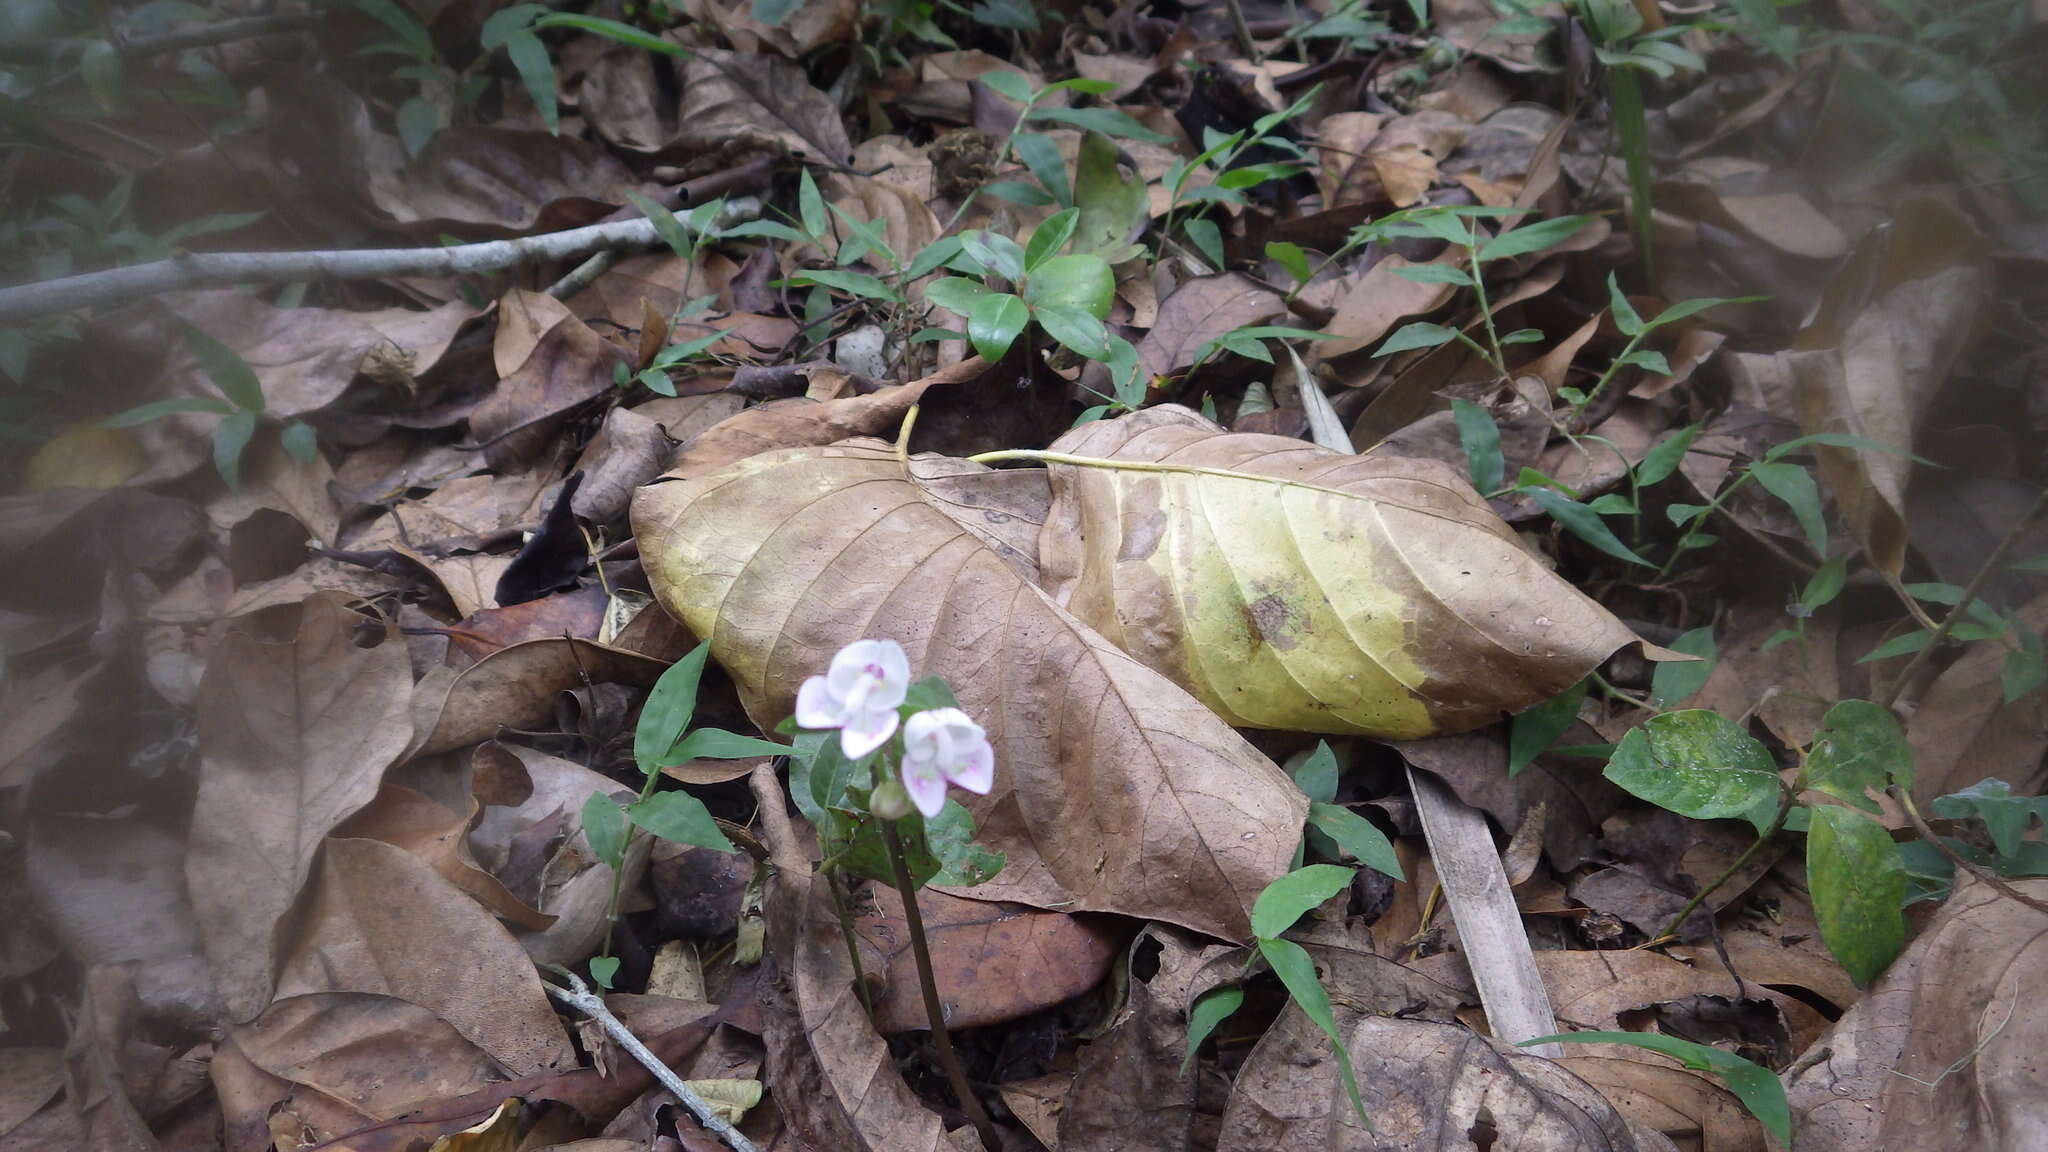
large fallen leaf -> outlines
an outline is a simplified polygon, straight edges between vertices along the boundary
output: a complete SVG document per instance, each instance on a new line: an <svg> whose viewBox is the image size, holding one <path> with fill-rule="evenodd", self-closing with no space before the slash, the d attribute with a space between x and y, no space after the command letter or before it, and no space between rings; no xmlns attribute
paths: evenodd
<svg viewBox="0 0 2048 1152"><path fill-rule="evenodd" d="M317 1091L379 1121L406 1114L416 1103L442 1100L480 1090L502 1074L494 1061L433 1012L405 1001L375 994L339 992L288 997L271 1005L254 1023L232 1030L234 1042L248 1062L281 1080Z"/></svg>
<svg viewBox="0 0 2048 1152"><path fill-rule="evenodd" d="M1366 1017L1350 1033L1347 1044L1374 1129L1368 1131L1350 1109L1337 1109L1329 1148L1379 1152L1445 1150L1476 1144L1514 1152L1653 1152L1674 1147L1659 1134L1633 1126L1599 1092L1552 1060L1508 1050L1459 1026L1383 1017Z"/></svg>
<svg viewBox="0 0 2048 1152"><path fill-rule="evenodd" d="M467 817L423 794L401 785L386 783L371 802L336 829L336 835L378 840L409 851L495 914L520 927L531 930L543 930L554 924L554 918L540 913L510 893L498 879L481 868L472 856L466 834L481 815L478 801L471 799Z"/></svg>
<svg viewBox="0 0 2048 1152"><path fill-rule="evenodd" d="M412 676L404 644L393 635L374 647L357 646L357 628L365 619L326 595L305 601L297 638L291 644L267 644L236 632L223 642L208 664L199 702L201 764L185 869L204 949L223 1000L234 1020L250 1020L270 1001L282 921L311 872L316 851L329 831L373 797L385 769L399 757L409 740Z"/></svg>
<svg viewBox="0 0 2048 1152"><path fill-rule="evenodd" d="M1175 680L1234 725L1408 739L1478 727L1558 694L1635 637L1617 618L1541 565L1453 469L1433 461L1348 456L1282 437L1227 433L1185 409L1166 407L1086 426L1054 443L1054 451L1141 467L1051 464L1054 500L1039 548L1044 587L1059 603L1145 664Z"/></svg>
<svg viewBox="0 0 2048 1152"><path fill-rule="evenodd" d="M829 97L810 84L802 68L795 62L765 55L750 56L718 49L696 48L681 66L684 90L678 121L681 132L670 148L687 152L764 150L842 166L853 150L837 108Z"/></svg>
<svg viewBox="0 0 2048 1152"><path fill-rule="evenodd" d="M837 648L862 637L891 637L903 644L917 673L946 677L964 709L986 727L996 750L997 779L987 798L968 798L984 843L1009 855L1004 872L973 895L1071 911L1114 911L1242 940L1255 894L1286 868L1306 805L1298 789L1212 712L1072 618L924 495L892 453L878 445L765 453L700 478L642 488L632 510L643 563L662 605L710 643L755 721L768 729L790 713L798 684L824 668Z"/></svg>
<svg viewBox="0 0 2048 1152"><path fill-rule="evenodd" d="M327 842L318 884L305 915L303 929L276 982L280 997L336 992L372 993L397 998L429 1010L517 1076L574 1067L575 1055L526 952L493 917L413 855L381 841L337 838Z"/></svg>
<svg viewBox="0 0 2048 1152"><path fill-rule="evenodd" d="M1875 985L1791 1070L1786 1080L1801 1152L1840 1152L1876 1148L1939 1152L2038 1147L2048 1133L2048 1101L2039 1054L2048 1035L2048 1013L2039 992L2048 924L2042 915L1960 874L1958 888L1925 930ZM2048 895L2048 881L2027 880L2018 885L2036 900Z"/></svg>

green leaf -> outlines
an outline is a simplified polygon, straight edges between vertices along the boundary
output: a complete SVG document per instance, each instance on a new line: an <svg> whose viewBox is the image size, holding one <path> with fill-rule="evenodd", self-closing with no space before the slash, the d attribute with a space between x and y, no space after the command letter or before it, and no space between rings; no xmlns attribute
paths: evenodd
<svg viewBox="0 0 2048 1152"><path fill-rule="evenodd" d="M261 385L255 373L237 352L194 326L181 322L186 347L217 390L238 408L253 413L263 412L265 404Z"/></svg>
<svg viewBox="0 0 2048 1152"><path fill-rule="evenodd" d="M1668 1035L1620 1031L1587 1031L1543 1036L1518 1042L1519 1048L1548 1043L1617 1043L1642 1048L1676 1059L1690 1070L1709 1072L1717 1076L1778 1142L1783 1147L1792 1147L1791 1117L1784 1085L1774 1072L1723 1050Z"/></svg>
<svg viewBox="0 0 2048 1152"><path fill-rule="evenodd" d="M1029 102L1033 97L1033 91L1029 80L1021 74L1016 72L998 70L984 73L977 78L980 83L1004 97L1019 102Z"/></svg>
<svg viewBox="0 0 2048 1152"><path fill-rule="evenodd" d="M1627 366L1633 366L1658 375L1672 375L1672 369L1663 353L1649 349L1638 349L1618 358L1617 363Z"/></svg>
<svg viewBox="0 0 2048 1152"><path fill-rule="evenodd" d="M1545 339L1545 335L1540 329L1530 328L1524 328L1501 334L1498 342L1503 346L1523 344L1538 343Z"/></svg>
<svg viewBox="0 0 2048 1152"><path fill-rule="evenodd" d="M1623 335L1633 338L1645 330L1644 323L1618 284L1616 273L1610 271L1607 281L1610 297L1610 313L1614 320L1617 328Z"/></svg>
<svg viewBox="0 0 2048 1152"><path fill-rule="evenodd" d="M1830 558L1819 567L1804 587L1799 598L1799 603L1809 614L1831 603L1845 587L1848 558L1847 554Z"/></svg>
<svg viewBox="0 0 2048 1152"><path fill-rule="evenodd" d="M1932 640L1932 633L1922 629L1897 636L1879 645L1857 661L1858 665L1918 652L1927 647Z"/></svg>
<svg viewBox="0 0 2048 1152"><path fill-rule="evenodd" d="M810 269L794 274L792 281L801 284L819 284L858 296L892 302L900 302L901 298L897 291L879 278L867 274L837 270Z"/></svg>
<svg viewBox="0 0 2048 1152"><path fill-rule="evenodd" d="M1120 262L1136 251L1130 240L1149 218L1148 195L1143 178L1125 178L1119 165L1117 145L1097 132L1083 137L1076 163L1074 197L1081 214L1071 249L1076 252L1093 252L1112 263Z"/></svg>
<svg viewBox="0 0 2048 1152"><path fill-rule="evenodd" d="M1027 272L1034 272L1049 259L1057 255L1072 236L1078 224L1079 209L1067 208L1049 217L1034 229L1024 248L1024 265Z"/></svg>
<svg viewBox="0 0 2048 1152"><path fill-rule="evenodd" d="M1310 826L1330 837L1342 850L1360 863L1395 879L1405 881L1405 877L1390 841L1372 822L1350 809L1328 803L1311 803L1308 820Z"/></svg>
<svg viewBox="0 0 2048 1152"><path fill-rule="evenodd" d="M1101 133L1107 136L1130 139L1164 145L1172 143L1170 138L1149 129L1123 111L1107 108L1073 109L1069 108L1033 107L1025 118L1030 121L1050 121Z"/></svg>
<svg viewBox="0 0 2048 1152"><path fill-rule="evenodd" d="M1329 1039L1335 1051L1349 1100L1360 1119L1370 1128L1348 1053L1342 1037L1338 1033L1328 995L1318 980L1314 964L1305 949L1291 941L1261 938L1257 942L1259 952L1287 990L1295 1003Z"/></svg>
<svg viewBox="0 0 2048 1152"><path fill-rule="evenodd" d="M1547 249L1567 239L1585 226L1591 218L1584 216L1566 216L1525 224L1493 238L1479 247L1477 258L1481 261L1504 259Z"/></svg>
<svg viewBox="0 0 2048 1152"><path fill-rule="evenodd" d="M1673 525L1680 527L1710 511L1711 505L1698 505L1674 502L1666 506L1666 515Z"/></svg>
<svg viewBox="0 0 2048 1152"><path fill-rule="evenodd" d="M1472 276L1462 268L1447 264L1424 263L1394 269L1394 274L1408 280L1420 283L1449 284L1468 287L1474 284Z"/></svg>
<svg viewBox="0 0 2048 1152"><path fill-rule="evenodd" d="M1807 837L1807 870L1815 916L1824 943L1858 986L1868 986L1898 954L1904 945L1905 927L1901 911L1907 888L1904 870L1890 834L1882 826L1852 809L1831 805L1814 807Z"/></svg>
<svg viewBox="0 0 2048 1152"><path fill-rule="evenodd" d="M1033 309L1033 316L1048 335L1063 346L1090 360L1102 361L1109 357L1108 332L1102 321L1079 309L1047 304Z"/></svg>
<svg viewBox="0 0 2048 1152"><path fill-rule="evenodd" d="M1285 874L1268 884L1255 900L1250 923L1254 935L1264 938L1276 938L1286 931L1304 914L1346 888L1355 874L1352 868L1318 863Z"/></svg>
<svg viewBox="0 0 2048 1152"><path fill-rule="evenodd" d="M1815 433L1787 440L1767 450L1764 455L1765 461L1775 461L1792 452L1812 444L1877 452L1900 456L1931 467L1941 467L1931 461L1885 442L1862 436L1842 433Z"/></svg>
<svg viewBox="0 0 2048 1152"><path fill-rule="evenodd" d="M1454 329L1427 322L1413 322L1397 330L1373 353L1373 358L1381 357L1416 348L1427 348L1439 346L1457 338L1458 333Z"/></svg>
<svg viewBox="0 0 2048 1152"><path fill-rule="evenodd" d="M1311 801L1317 803L1329 803L1335 798L1339 777L1339 769L1334 754L1325 740L1318 740L1316 747L1291 773L1292 779Z"/></svg>
<svg viewBox="0 0 2048 1152"><path fill-rule="evenodd" d="M2001 682L2004 702L2010 704L2038 689L2048 681L2048 660L2044 660L2038 636L2030 632L2023 632L2022 648L2007 651L2001 667Z"/></svg>
<svg viewBox="0 0 2048 1152"><path fill-rule="evenodd" d="M615 870L622 868L627 834L627 823L625 814L610 795L600 791L591 793L581 811L581 823L593 853L603 862Z"/></svg>
<svg viewBox="0 0 2048 1152"><path fill-rule="evenodd" d="M1102 257L1089 253L1078 253L1049 258L1030 277L1025 286L1024 299L1034 307L1051 306L1076 308L1100 320L1107 316L1114 295L1115 279L1110 266Z"/></svg>
<svg viewBox="0 0 2048 1152"><path fill-rule="evenodd" d="M992 293L975 302L968 314L968 336L977 353L990 362L1001 359L1029 320L1030 311L1025 302L1014 295Z"/></svg>
<svg viewBox="0 0 2048 1152"><path fill-rule="evenodd" d="M1278 263L1300 284L1306 284L1313 275L1304 250L1298 245L1288 242L1269 242L1263 247L1266 257Z"/></svg>
<svg viewBox="0 0 2048 1152"><path fill-rule="evenodd" d="M965 252L985 268L1015 284L1023 279L1026 264L1024 250L1007 236L985 231L964 233L961 238Z"/></svg>
<svg viewBox="0 0 2048 1152"><path fill-rule="evenodd" d="M1069 183L1064 161L1057 144L1051 137L1038 133L1020 132L1012 139L1011 146L1018 158L1054 201L1066 207L1073 205L1074 195Z"/></svg>
<svg viewBox="0 0 2048 1152"><path fill-rule="evenodd" d="M911 684L906 690L905 700L900 709L904 719L917 712L941 708L957 708L959 703L944 678L937 676L927 676Z"/></svg>
<svg viewBox="0 0 2048 1152"><path fill-rule="evenodd" d="M232 413L235 409L225 401L212 397L175 397L131 408L101 421L99 426L105 428L123 428L139 426L177 413L190 412Z"/></svg>
<svg viewBox="0 0 2048 1152"><path fill-rule="evenodd" d="M569 28L594 34L647 50L680 58L689 56L689 52L682 46L646 32L631 25L608 19L577 14L558 13L541 17L534 22L534 28Z"/></svg>
<svg viewBox="0 0 2048 1152"><path fill-rule="evenodd" d="M1708 710L1689 710L1659 714L1623 736L1603 773L1608 780L1643 800L1694 819L1749 818L1760 830L1768 826L1768 815L1760 821L1754 816L1760 806L1779 797L1777 765L1763 745L1735 723Z"/></svg>
<svg viewBox="0 0 2048 1152"><path fill-rule="evenodd" d="M2036 798L2015 796L2007 782L1993 778L1983 780L1960 791L1936 798L1931 805L1934 815L1951 820L1961 820L1974 816L1983 823L1999 856L2011 857L2020 851L2023 836L2032 817L2039 808Z"/></svg>
<svg viewBox="0 0 2048 1152"><path fill-rule="evenodd" d="M621 965L620 958L608 956L593 957L588 961L587 968L594 982L606 990L613 989L616 976Z"/></svg>
<svg viewBox="0 0 2048 1152"><path fill-rule="evenodd" d="M555 71L545 46L532 31L521 30L507 37L504 46L530 98L550 134L559 134L559 112Z"/></svg>
<svg viewBox="0 0 2048 1152"><path fill-rule="evenodd" d="M727 852L737 851L717 825L702 802L685 791L665 791L656 793L627 807L626 814L632 823L665 840Z"/></svg>
<svg viewBox="0 0 2048 1152"><path fill-rule="evenodd" d="M715 728L702 728L688 733L670 747L660 760L660 765L675 765L698 759L739 759L787 754L791 751L788 746Z"/></svg>
<svg viewBox="0 0 2048 1152"><path fill-rule="evenodd" d="M400 140L408 158L417 158L440 128L440 113L434 104L420 97L415 97L403 102L396 114L396 126Z"/></svg>
<svg viewBox="0 0 2048 1152"><path fill-rule="evenodd" d="M1017 181L994 181L982 185L982 193L994 198L1029 207L1042 206L1057 203L1057 198L1038 185Z"/></svg>
<svg viewBox="0 0 2048 1152"><path fill-rule="evenodd" d="M1501 488L1505 469L1505 462L1501 451L1498 427L1490 411L1483 406L1454 397L1451 402L1461 446L1467 458L1469 478L1475 489L1483 495Z"/></svg>
<svg viewBox="0 0 2048 1152"><path fill-rule="evenodd" d="M795 244L807 244L812 242L812 238L790 226L776 221L763 220L741 221L722 230L719 235L732 238L767 237Z"/></svg>
<svg viewBox="0 0 2048 1152"><path fill-rule="evenodd" d="M676 255L691 259L696 246L691 233L674 213L659 203L627 188L623 194L633 206L652 222L656 233L671 249Z"/></svg>
<svg viewBox="0 0 2048 1152"><path fill-rule="evenodd" d="M924 292L926 301L964 316L970 313L975 304L991 294L989 289L977 281L962 277L945 277L925 285Z"/></svg>
<svg viewBox="0 0 2048 1152"><path fill-rule="evenodd" d="M677 763L681 760L666 759L670 750L681 740L693 717L702 674L709 656L709 643L701 643L665 670L649 693L636 723L634 738L634 758L643 774L653 775L662 763Z"/></svg>
<svg viewBox="0 0 2048 1152"><path fill-rule="evenodd" d="M1577 718L1591 681L1583 680L1561 694L1518 713L1511 721L1509 737L1508 774L1511 779L1522 771L1566 732Z"/></svg>
<svg viewBox="0 0 2048 1152"><path fill-rule="evenodd" d="M1213 185L1226 190L1239 191L1248 189L1271 181L1289 178L1302 170L1299 165L1284 163L1261 163L1234 167L1218 175Z"/></svg>
<svg viewBox="0 0 2048 1152"><path fill-rule="evenodd" d="M1183 227L1186 236L1214 269L1222 270L1226 263L1221 231L1214 222L1202 217L1187 219Z"/></svg>
<svg viewBox="0 0 2048 1152"><path fill-rule="evenodd" d="M1828 531L1821 507L1818 489L1811 475L1804 467L1787 463L1759 462L1750 466L1750 471L1764 488L1782 501L1792 510L1815 553L1822 556L1827 554Z"/></svg>
<svg viewBox="0 0 2048 1152"><path fill-rule="evenodd" d="M256 429L258 414L245 408L225 415L215 429L213 437L213 456L217 471L230 489L238 489L240 460Z"/></svg>
<svg viewBox="0 0 2048 1152"><path fill-rule="evenodd" d="M280 430L280 444L291 457L303 464L312 464L318 456L317 438L314 429L303 421L293 420Z"/></svg>
<svg viewBox="0 0 2048 1152"><path fill-rule="evenodd" d="M811 237L821 240L827 237L830 221L824 202L808 167L800 172L799 189L799 213L803 228Z"/></svg>
<svg viewBox="0 0 2048 1152"><path fill-rule="evenodd" d="M1648 567L1649 563L1631 550L1608 528L1597 512L1586 506L1546 487L1524 487L1523 491L1548 514L1568 531L1603 553L1628 562Z"/></svg>
<svg viewBox="0 0 2048 1152"><path fill-rule="evenodd" d="M959 803L948 799L937 816L922 821L924 846L938 866L927 882L951 886L973 886L994 879L1006 863L1004 854L988 850L973 840L975 830L971 814ZM906 821L898 826L909 834L910 822Z"/></svg>
<svg viewBox="0 0 2048 1152"><path fill-rule="evenodd" d="M1828 709L1808 751L1805 785L1875 814L1882 809L1864 794L1866 789L1882 792L1891 784L1910 789L1913 782L1913 750L1894 715L1887 709L1865 700L1845 700Z"/></svg>
<svg viewBox="0 0 2048 1152"><path fill-rule="evenodd" d="M1691 630L1678 636L1669 647L1678 652L1701 657L1694 661L1665 661L1655 664L1652 681L1651 701L1661 708L1668 708L1690 697L1699 691L1711 674L1716 662L1716 648L1712 626Z"/></svg>
<svg viewBox="0 0 2048 1152"><path fill-rule="evenodd" d="M935 271L959 255L964 250L958 236L949 236L933 242L918 252L907 269L904 279L906 283L920 278Z"/></svg>
<svg viewBox="0 0 2048 1152"><path fill-rule="evenodd" d="M1208 990L1198 997L1189 1010L1185 1053L1181 1071L1183 1076L1194 1060L1201 1046L1214 1031L1242 1005L1244 994L1242 988L1236 985L1219 985Z"/></svg>
<svg viewBox="0 0 2048 1152"><path fill-rule="evenodd" d="M787 18L801 7L802 0L752 0L750 14L753 19L770 27L779 27Z"/></svg>
<svg viewBox="0 0 2048 1152"><path fill-rule="evenodd" d="M123 87L124 69L122 58L112 43L103 39L95 39L86 44L79 58L80 74L95 102L101 110L111 114L120 108Z"/></svg>

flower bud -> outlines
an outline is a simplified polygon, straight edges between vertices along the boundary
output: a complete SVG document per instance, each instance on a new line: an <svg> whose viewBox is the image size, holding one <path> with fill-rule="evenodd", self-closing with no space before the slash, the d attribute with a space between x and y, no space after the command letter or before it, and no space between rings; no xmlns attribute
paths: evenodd
<svg viewBox="0 0 2048 1152"><path fill-rule="evenodd" d="M882 819L893 821L905 818L915 810L908 792L899 781L888 780L881 783L874 789L869 802L869 812Z"/></svg>

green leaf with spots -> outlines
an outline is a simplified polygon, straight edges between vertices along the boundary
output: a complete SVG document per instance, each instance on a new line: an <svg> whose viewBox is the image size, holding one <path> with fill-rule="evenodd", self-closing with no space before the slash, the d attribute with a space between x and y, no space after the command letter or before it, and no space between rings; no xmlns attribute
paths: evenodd
<svg viewBox="0 0 2048 1152"><path fill-rule="evenodd" d="M1882 809L1864 794L1866 789L1882 793L1890 783L1909 789L1913 781L1913 751L1894 715L1887 709L1865 700L1848 700L1835 704L1826 714L1807 754L1806 785L1874 814Z"/></svg>
<svg viewBox="0 0 2048 1152"><path fill-rule="evenodd" d="M1760 807L1778 797L1779 779L1775 762L1761 743L1732 721L1707 710L1686 710L1658 715L1622 737L1604 772L1607 779L1639 798L1693 819L1749 818L1762 832L1770 816L1757 817Z"/></svg>
<svg viewBox="0 0 2048 1152"><path fill-rule="evenodd" d="M1890 834L1872 819L1849 808L1823 804L1813 809L1807 840L1807 868L1815 915L1824 942L1858 986L1866 986L1880 974L1902 949L1906 932L1902 910L1907 888L1905 872Z"/></svg>

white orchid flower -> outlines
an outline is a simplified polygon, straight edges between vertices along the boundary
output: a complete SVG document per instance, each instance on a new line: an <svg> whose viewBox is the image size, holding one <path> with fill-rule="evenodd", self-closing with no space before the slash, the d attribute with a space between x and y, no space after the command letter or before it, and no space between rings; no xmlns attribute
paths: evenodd
<svg viewBox="0 0 2048 1152"><path fill-rule="evenodd" d="M909 684L909 664L903 649L894 640L856 640L835 654L826 675L808 678L800 688L794 713L797 724L810 729L839 728L841 749L848 759L856 760L882 746L894 733L899 721L897 709L904 702Z"/></svg>
<svg viewBox="0 0 2048 1152"><path fill-rule="evenodd" d="M914 713L905 724L905 748L901 770L902 782L916 808L928 819L937 815L944 805L947 785L951 783L978 794L988 794L993 784L994 755L984 729L958 708L941 708Z"/></svg>

